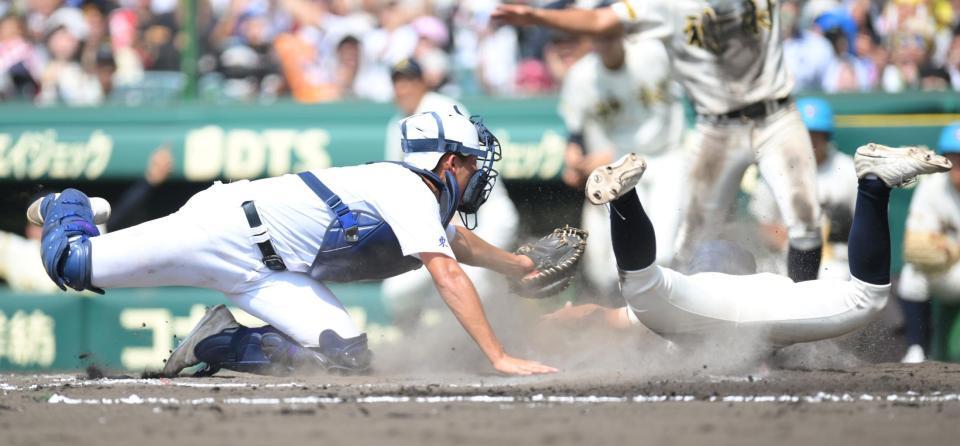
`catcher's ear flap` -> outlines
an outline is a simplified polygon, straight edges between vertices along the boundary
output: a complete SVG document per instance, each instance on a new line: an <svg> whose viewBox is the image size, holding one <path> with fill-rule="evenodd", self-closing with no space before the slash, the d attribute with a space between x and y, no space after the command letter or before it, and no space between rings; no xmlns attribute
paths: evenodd
<svg viewBox="0 0 960 446"><path fill-rule="evenodd" d="M440 206L440 217L445 228L450 221L457 211L459 204L460 191L459 186L453 173L445 170L444 174L445 182L441 190L440 198L439 202Z"/></svg>

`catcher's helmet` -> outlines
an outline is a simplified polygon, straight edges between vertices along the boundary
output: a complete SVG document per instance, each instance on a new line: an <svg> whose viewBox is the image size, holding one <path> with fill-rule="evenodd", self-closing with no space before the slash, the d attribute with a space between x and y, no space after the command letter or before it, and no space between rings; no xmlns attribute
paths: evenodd
<svg viewBox="0 0 960 446"><path fill-rule="evenodd" d="M403 162L428 171L434 169L444 154L453 153L476 157L478 166L463 191L457 208L467 228L472 229L476 227L475 214L488 198L499 174L493 167L494 162L501 160L500 142L485 126L480 118L475 116L468 118L460 113L456 106L451 111L446 113L428 112L413 115L401 121L401 145L404 155ZM469 219L467 215L474 215L474 219Z"/></svg>

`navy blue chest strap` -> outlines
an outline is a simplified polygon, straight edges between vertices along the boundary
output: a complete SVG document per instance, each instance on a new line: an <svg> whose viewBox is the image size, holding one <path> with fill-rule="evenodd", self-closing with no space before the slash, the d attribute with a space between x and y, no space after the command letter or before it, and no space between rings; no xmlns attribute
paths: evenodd
<svg viewBox="0 0 960 446"><path fill-rule="evenodd" d="M306 171L297 174L307 185L336 215L336 217L344 231L344 237L347 242L352 243L356 243L359 239L359 232L357 220L347 205L332 191L323 184L313 173Z"/></svg>

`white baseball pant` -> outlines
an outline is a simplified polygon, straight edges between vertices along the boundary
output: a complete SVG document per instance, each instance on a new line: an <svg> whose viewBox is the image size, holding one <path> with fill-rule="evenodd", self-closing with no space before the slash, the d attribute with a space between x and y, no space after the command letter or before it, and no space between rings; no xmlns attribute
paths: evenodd
<svg viewBox="0 0 960 446"><path fill-rule="evenodd" d="M733 208L744 172L751 164L756 163L763 178L770 186L788 231L790 246L800 250L810 250L822 245L819 227L820 217L816 186L816 164L809 135L795 106L791 104L761 120L730 121L720 124L698 121L696 128L700 141L691 157L687 206L676 243L679 260L684 261L688 259L698 241L714 238Z"/></svg>

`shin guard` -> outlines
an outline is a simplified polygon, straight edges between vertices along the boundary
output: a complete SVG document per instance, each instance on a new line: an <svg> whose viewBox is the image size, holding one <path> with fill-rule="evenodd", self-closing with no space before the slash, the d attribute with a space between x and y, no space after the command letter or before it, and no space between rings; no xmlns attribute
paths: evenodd
<svg viewBox="0 0 960 446"><path fill-rule="evenodd" d="M91 246L89 238L99 235L99 231L94 224L94 216L88 197L76 189L66 189L59 196L51 194L44 198L41 207L44 223L41 243L42 251L41 255L44 267L49 277L63 290L68 286L76 291L91 290L103 295L103 290L92 286L91 255Z"/></svg>

